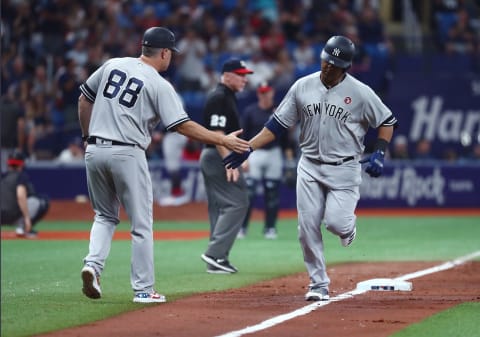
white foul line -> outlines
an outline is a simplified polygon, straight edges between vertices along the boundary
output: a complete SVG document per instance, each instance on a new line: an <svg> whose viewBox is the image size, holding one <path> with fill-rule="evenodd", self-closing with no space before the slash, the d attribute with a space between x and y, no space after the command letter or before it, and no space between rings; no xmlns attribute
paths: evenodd
<svg viewBox="0 0 480 337"><path fill-rule="evenodd" d="M319 308L327 305L333 302L341 301L369 291L367 289L356 289L336 296L327 301L318 301L298 309L294 311L271 318L253 326L249 326L240 330L233 331L216 337L239 337L243 335L267 329L291 319L307 314ZM395 280L403 281L450 269L465 263L477 257L480 257L480 250L434 267L397 277Z"/></svg>

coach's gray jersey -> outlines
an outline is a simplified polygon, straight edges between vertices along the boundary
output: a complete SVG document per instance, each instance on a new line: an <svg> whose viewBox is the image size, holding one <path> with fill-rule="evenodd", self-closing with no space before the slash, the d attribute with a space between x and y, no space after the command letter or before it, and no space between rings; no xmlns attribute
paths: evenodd
<svg viewBox="0 0 480 337"><path fill-rule="evenodd" d="M356 156L362 154L364 150L364 137L369 127L377 128L392 115L391 110L385 106L372 89L349 74L339 84L328 90L320 79L320 71L296 80L274 113L274 118L285 127L290 127L300 122L302 131L300 135L299 145L305 157L327 162L333 162L349 156Z"/></svg>
<svg viewBox="0 0 480 337"><path fill-rule="evenodd" d="M161 120L168 130L181 123L190 119L183 107L180 99L170 83L165 80L154 68L137 58L126 57L111 59L94 72L80 88L82 92L90 101L95 102L93 109L88 132L89 135L122 142L136 144L146 150L151 141L151 131Z"/></svg>

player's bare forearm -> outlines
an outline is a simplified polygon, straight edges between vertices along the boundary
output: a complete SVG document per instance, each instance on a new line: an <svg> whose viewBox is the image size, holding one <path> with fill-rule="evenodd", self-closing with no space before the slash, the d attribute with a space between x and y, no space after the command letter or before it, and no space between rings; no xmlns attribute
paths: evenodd
<svg viewBox="0 0 480 337"><path fill-rule="evenodd" d="M175 130L180 133L195 140L205 143L210 144L219 145L227 148L228 149L239 153L247 151L249 148L249 144L247 141L237 137L243 131L239 130L226 135L222 132L215 132L207 129L201 125L193 121L187 121L177 126Z"/></svg>
<svg viewBox="0 0 480 337"><path fill-rule="evenodd" d="M275 138L275 135L268 129L264 127L262 130L249 141L250 145L254 150L262 147L276 139Z"/></svg>
<svg viewBox="0 0 480 337"><path fill-rule="evenodd" d="M81 129L82 135L87 136L88 136L88 132L93 105L83 94L81 94L78 101L78 116Z"/></svg>

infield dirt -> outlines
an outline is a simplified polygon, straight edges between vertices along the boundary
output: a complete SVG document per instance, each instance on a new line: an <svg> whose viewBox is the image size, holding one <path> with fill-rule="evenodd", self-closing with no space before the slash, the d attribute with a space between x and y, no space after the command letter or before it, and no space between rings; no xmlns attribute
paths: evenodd
<svg viewBox="0 0 480 337"><path fill-rule="evenodd" d="M151 306L83 326L55 332L43 336L57 337L74 336L119 336L212 337L257 324L272 317L291 312L308 304L303 298L308 280L306 272L286 277L267 281L239 289L199 294L172 302ZM413 290L409 292L386 291L370 292L324 306L310 313L247 336L276 337L307 337L330 336L379 337L387 336L435 313L464 302L480 302L480 262L469 262L455 268L413 279ZM358 282L373 278L391 278L431 267L441 262L390 262L386 263L362 263L331 266L328 271L331 281L331 297L353 290ZM190 204L182 207L155 207L154 216L155 220L186 220L186 214L192 220L207 220L206 204ZM89 205L63 201L58 203L54 202L48 216L48 220L92 220L93 214ZM296 216L291 212L285 212L283 216ZM233 277L230 275L215 275L219 277ZM258 211L254 216L262 217Z"/></svg>

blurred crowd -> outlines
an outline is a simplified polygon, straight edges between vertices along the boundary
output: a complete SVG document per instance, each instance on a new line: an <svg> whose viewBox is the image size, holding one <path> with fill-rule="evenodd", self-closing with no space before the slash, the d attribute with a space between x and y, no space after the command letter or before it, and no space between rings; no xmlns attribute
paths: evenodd
<svg viewBox="0 0 480 337"><path fill-rule="evenodd" d="M380 0L305 0L301 1L279 0L210 0L161 1L141 0L86 0L80 1L58 0L2 0L1 35L2 59L1 84L2 129L2 147L16 147L24 151L30 159L58 159L63 150L74 147L80 135L77 114L77 102L80 84L108 58L119 56L138 56L140 52L140 40L145 29L152 26L166 26L175 32L181 53L175 56L174 63L164 75L170 80L183 97L189 111L188 104L201 106L203 97L218 81L220 67L224 60L232 56L244 58L255 72L247 89L253 92L257 85L266 80L271 82L281 94L297 78L320 68L319 53L330 35L341 34L350 38L357 47L354 65L350 70L355 76L369 78L372 58L379 57L385 60L379 80L371 86L380 93L388 91L389 64L396 52L395 44L386 32L385 24L380 17ZM479 58L480 1L430 0L431 27L438 52L470 54ZM403 2L404 18L418 23L420 2L407 0ZM161 156L161 145L154 140L148 154L153 158Z"/></svg>

